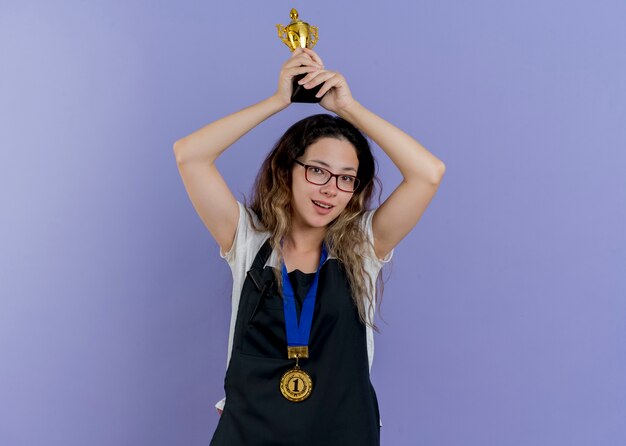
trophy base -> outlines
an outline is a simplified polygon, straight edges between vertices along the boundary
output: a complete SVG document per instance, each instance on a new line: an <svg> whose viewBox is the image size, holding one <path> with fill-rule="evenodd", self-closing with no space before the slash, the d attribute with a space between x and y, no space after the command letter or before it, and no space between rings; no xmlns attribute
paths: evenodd
<svg viewBox="0 0 626 446"><path fill-rule="evenodd" d="M317 97L315 96L319 91L324 83L318 85L313 88L309 89L304 88L304 86L298 84L298 81L305 77L306 73L293 77L293 92L291 98L291 102L304 103L319 103L323 97Z"/></svg>

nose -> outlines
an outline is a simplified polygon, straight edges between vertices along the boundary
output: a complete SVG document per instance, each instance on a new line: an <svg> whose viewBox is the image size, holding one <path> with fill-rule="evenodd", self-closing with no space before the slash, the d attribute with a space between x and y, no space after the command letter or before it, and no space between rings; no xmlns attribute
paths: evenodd
<svg viewBox="0 0 626 446"><path fill-rule="evenodd" d="M324 195L331 196L335 197L338 193L338 189L336 183L336 177L333 177L329 182L324 185L321 186L320 190Z"/></svg>

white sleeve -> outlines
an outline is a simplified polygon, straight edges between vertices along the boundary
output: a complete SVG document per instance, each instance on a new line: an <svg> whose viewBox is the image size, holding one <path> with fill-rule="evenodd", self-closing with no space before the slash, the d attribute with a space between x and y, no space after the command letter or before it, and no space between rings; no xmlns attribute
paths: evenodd
<svg viewBox="0 0 626 446"><path fill-rule="evenodd" d="M383 265L391 260L393 256L394 248L387 254L385 258L381 259L377 258L374 249L374 239L372 226L372 222L374 214L378 209L378 208L364 212L362 219L362 223L365 234L367 238L371 243L368 247L368 255L374 264L378 265L378 269L382 268Z"/></svg>
<svg viewBox="0 0 626 446"><path fill-rule="evenodd" d="M223 253L220 246L220 256L228 262L231 267L236 260L238 251L241 251L240 246L245 245L244 241L247 238L249 229L248 216L241 202L237 201L239 211L238 222L235 235L232 246L227 253Z"/></svg>
<svg viewBox="0 0 626 446"><path fill-rule="evenodd" d="M216 409L223 411L224 409L226 399L225 397L223 398L215 404Z"/></svg>

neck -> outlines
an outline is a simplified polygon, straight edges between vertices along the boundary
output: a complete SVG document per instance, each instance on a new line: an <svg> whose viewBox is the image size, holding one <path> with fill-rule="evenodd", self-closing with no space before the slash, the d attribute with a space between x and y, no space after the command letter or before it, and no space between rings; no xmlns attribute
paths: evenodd
<svg viewBox="0 0 626 446"><path fill-rule="evenodd" d="M285 241L286 247L295 251L304 253L317 250L320 250L327 230L325 227L319 228L311 228L305 229L293 227L290 233L285 236Z"/></svg>

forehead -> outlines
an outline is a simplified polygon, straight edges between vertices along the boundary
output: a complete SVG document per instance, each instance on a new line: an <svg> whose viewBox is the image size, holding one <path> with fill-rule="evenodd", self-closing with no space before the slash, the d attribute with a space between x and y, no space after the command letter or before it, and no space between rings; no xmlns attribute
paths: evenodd
<svg viewBox="0 0 626 446"><path fill-rule="evenodd" d="M333 138L322 138L306 148L303 158L307 161L316 160L323 161L332 167L341 169L350 167L357 168L359 163L356 150L350 141Z"/></svg>

